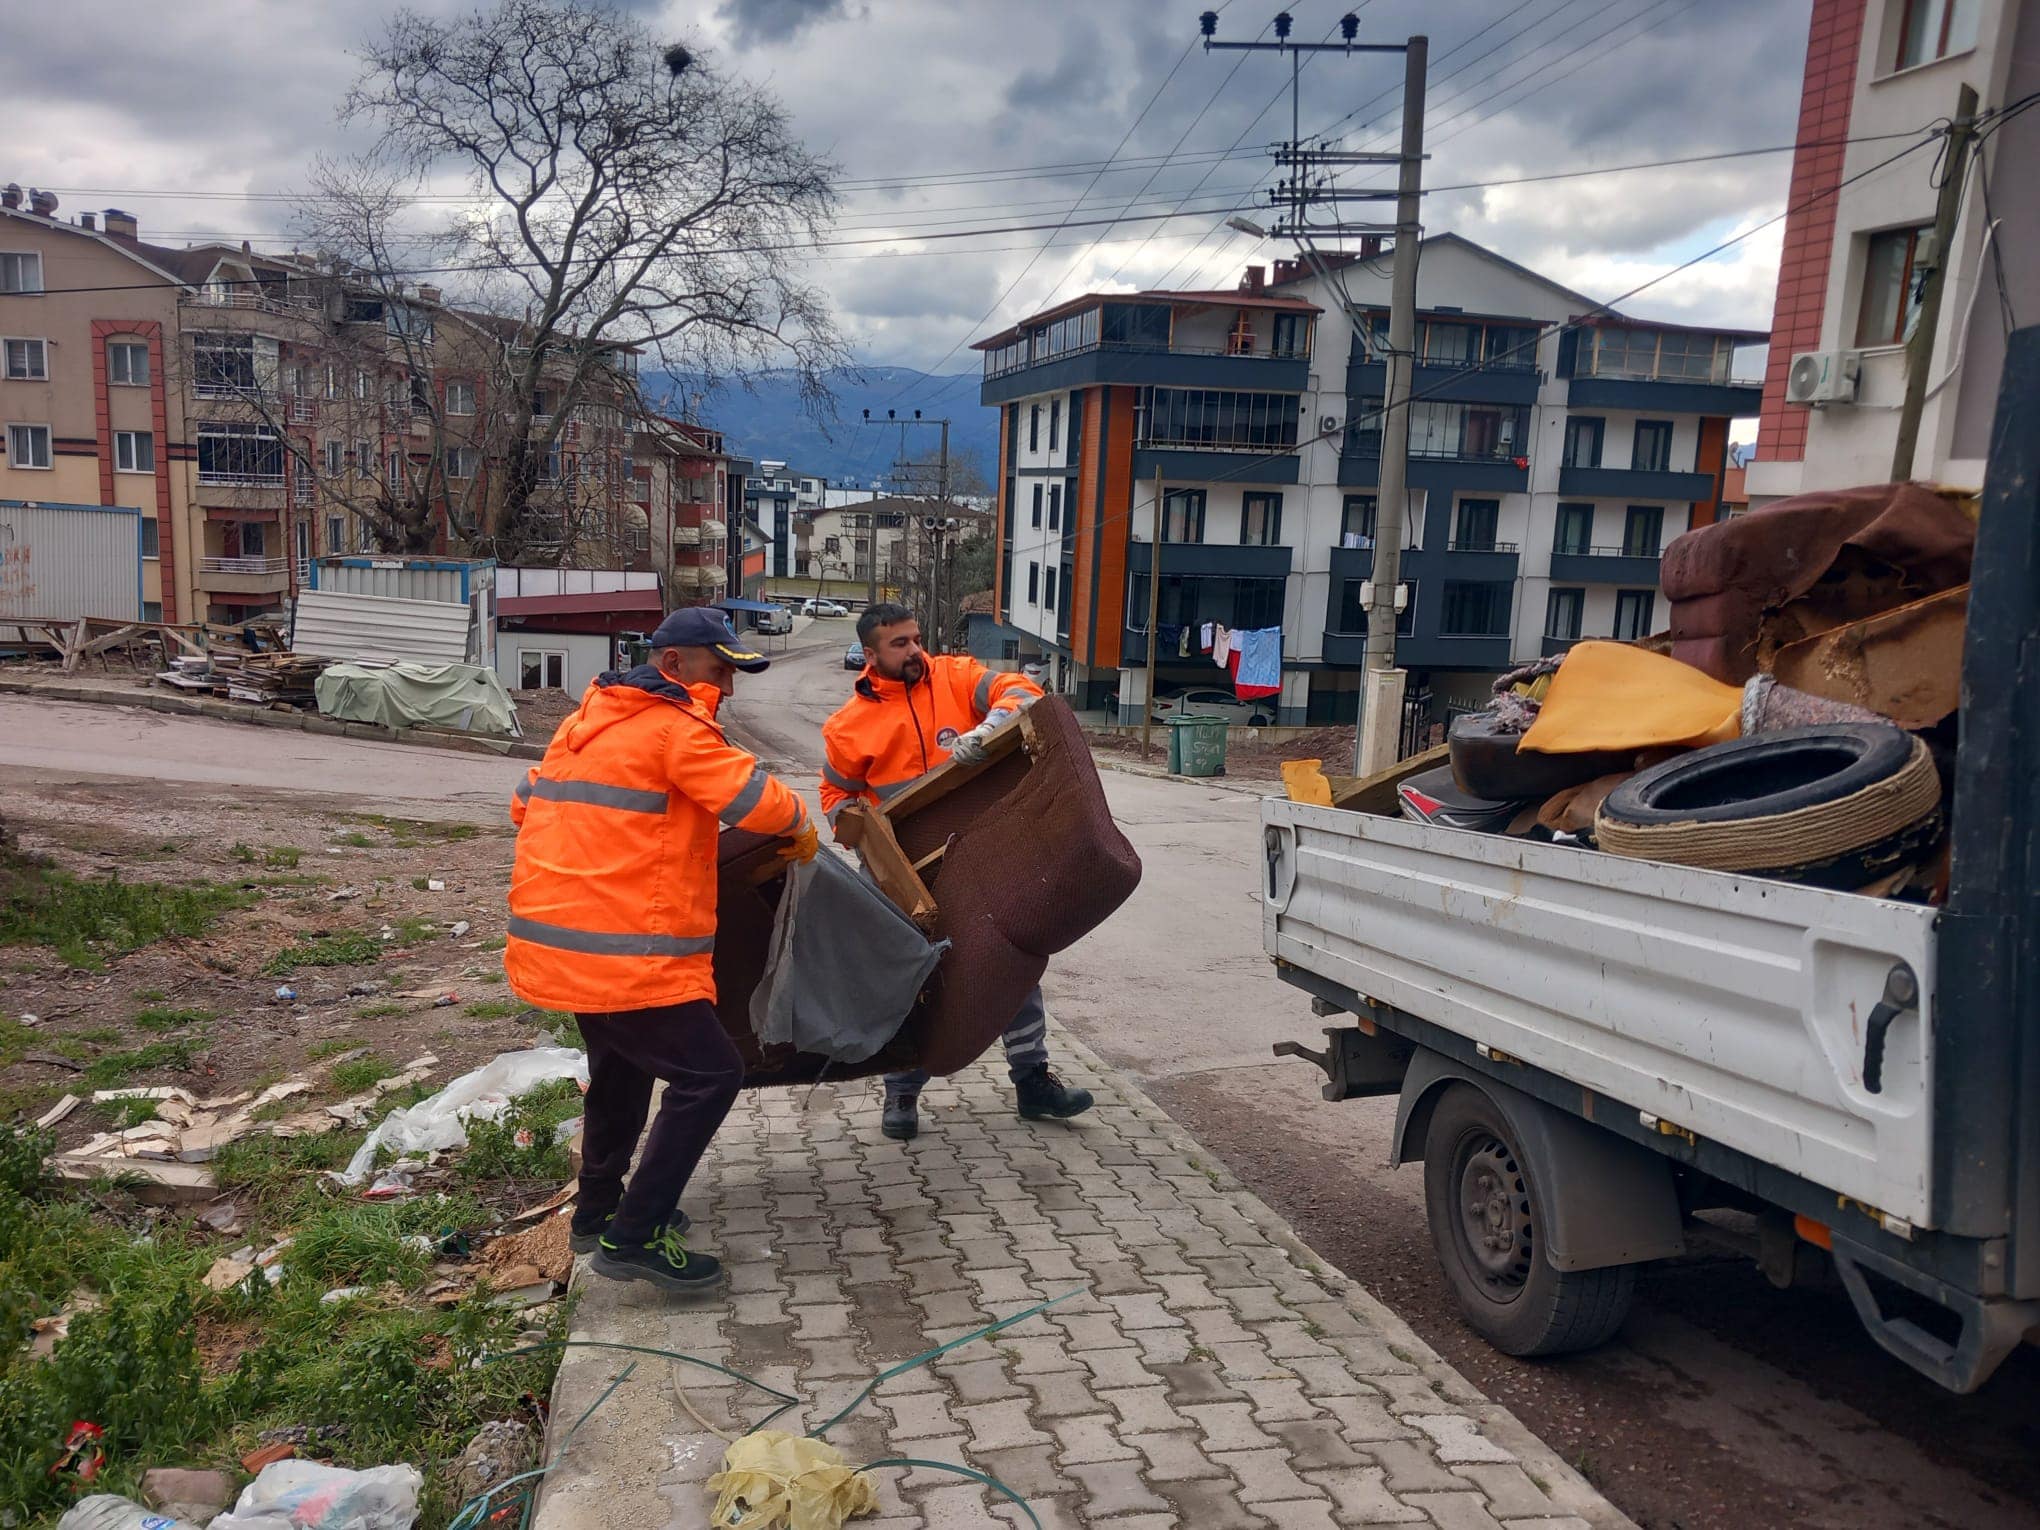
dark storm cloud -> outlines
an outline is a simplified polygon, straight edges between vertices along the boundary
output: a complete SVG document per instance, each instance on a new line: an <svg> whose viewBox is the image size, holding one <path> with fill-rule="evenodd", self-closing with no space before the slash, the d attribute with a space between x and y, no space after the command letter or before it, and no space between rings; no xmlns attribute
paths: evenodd
<svg viewBox="0 0 2040 1530"><path fill-rule="evenodd" d="M790 42L806 29L822 21L849 14L844 0L725 0L717 9L717 18L729 26L734 41L741 49Z"/></svg>

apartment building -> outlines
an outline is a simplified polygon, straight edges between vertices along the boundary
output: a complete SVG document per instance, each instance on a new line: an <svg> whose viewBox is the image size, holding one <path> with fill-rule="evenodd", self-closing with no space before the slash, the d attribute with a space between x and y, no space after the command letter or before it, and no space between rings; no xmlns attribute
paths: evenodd
<svg viewBox="0 0 2040 1530"><path fill-rule="evenodd" d="M116 209L59 219L55 197L0 189L0 424L6 427L0 498L131 505L144 510L144 610L152 619L229 621L280 608L297 589L314 555L379 551L427 553L490 545L513 457L528 463L530 516L519 556L603 568L649 568L649 517L633 462L634 358L624 347L602 347L593 383L570 405L550 378L531 401L534 448L513 454L506 439L505 379L515 375L522 335L514 322L449 306L429 284L392 296L337 277L308 260L215 244L179 250L143 241L136 219Z"/></svg>
<svg viewBox="0 0 2040 1530"><path fill-rule="evenodd" d="M784 460L759 458L756 475L747 482L744 502L747 517L755 522L767 546L762 575L774 578L794 577L804 568L800 539L802 522L825 505L825 479L792 469Z"/></svg>
<svg viewBox="0 0 2040 1530"><path fill-rule="evenodd" d="M1280 723L1340 723L1356 716L1377 508L1390 253L1371 248L1319 274L1278 262L1273 281L1251 268L1237 290L1087 295L984 339L983 402L1001 408L998 614L1076 702L1138 721L1145 683L1151 578L1160 552L1158 687L1211 684L1216 672L1183 634L1207 623L1282 630ZM1645 636L1658 626L1657 561L1670 539L1717 514L1730 419L1755 414L1760 390L1735 380L1734 355L1764 334L1655 324L1599 312L1597 302L1453 234L1422 241L1418 282L1419 322L1397 660L1436 714L1481 700L1495 672L1590 636Z"/></svg>
<svg viewBox="0 0 2040 1530"><path fill-rule="evenodd" d="M730 458L719 431L650 413L639 421L632 448L638 499L647 524L652 568L660 572L668 606L709 603L723 596L729 585L729 529L727 513Z"/></svg>
<svg viewBox="0 0 2040 1530"><path fill-rule="evenodd" d="M2040 91L2040 7L2018 0L1814 0L1762 415L1747 487L1754 505L1811 489L1884 481L1891 473L1906 374L1906 343L1918 322L1924 270L1938 262L1946 275L1912 473L1917 478L1973 487L1981 484L2011 317L2040 310L2040 268L2030 256L2040 230L2040 111L2026 110ZM1931 143L1879 169L1923 127L1953 116L1964 84L1976 89L1985 137L1964 181L1954 234L1945 251L1932 248L1942 151Z"/></svg>

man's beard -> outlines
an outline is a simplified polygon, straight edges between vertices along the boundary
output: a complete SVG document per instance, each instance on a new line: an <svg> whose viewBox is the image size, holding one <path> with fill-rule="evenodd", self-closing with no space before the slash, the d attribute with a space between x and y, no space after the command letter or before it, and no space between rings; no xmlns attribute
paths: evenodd
<svg viewBox="0 0 2040 1530"><path fill-rule="evenodd" d="M918 684L926 673L926 663L920 657L914 657L903 662L898 672L891 677L909 686Z"/></svg>

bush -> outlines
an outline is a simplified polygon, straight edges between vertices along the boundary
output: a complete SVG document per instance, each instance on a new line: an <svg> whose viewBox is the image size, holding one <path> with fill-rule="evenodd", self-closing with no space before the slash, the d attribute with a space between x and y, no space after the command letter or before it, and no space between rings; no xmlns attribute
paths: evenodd
<svg viewBox="0 0 2040 1530"><path fill-rule="evenodd" d="M467 1123L468 1145L458 1169L466 1179L564 1179L572 1170L567 1145L555 1139L558 1126L582 1114L582 1097L574 1081L561 1079L545 1083L513 1102L498 1121L471 1120Z"/></svg>

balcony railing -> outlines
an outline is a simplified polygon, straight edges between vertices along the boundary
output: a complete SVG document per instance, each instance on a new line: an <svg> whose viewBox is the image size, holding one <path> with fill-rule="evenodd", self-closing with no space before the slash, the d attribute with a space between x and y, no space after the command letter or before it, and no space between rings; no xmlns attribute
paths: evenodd
<svg viewBox="0 0 2040 1530"><path fill-rule="evenodd" d="M1446 551L1452 552L1516 554L1520 552L1519 543L1489 539L1476 539L1466 540L1452 539L1446 545Z"/></svg>
<svg viewBox="0 0 2040 1530"><path fill-rule="evenodd" d="M1101 341L1065 348L1043 356L1029 356L995 365L992 360L994 353L988 352L983 377L990 380L1032 367L1077 356L1105 352L1158 356L1234 357L1239 359L1292 361L1307 360L1311 353L1307 347L1243 349L1228 345L1204 346L1181 344L1156 345L1131 342Z"/></svg>
<svg viewBox="0 0 2040 1530"><path fill-rule="evenodd" d="M1553 552L1559 556L1617 558L1642 558L1657 559L1661 557L1661 551L1654 546L1646 548L1616 545L1570 546L1554 545Z"/></svg>
<svg viewBox="0 0 2040 1530"><path fill-rule="evenodd" d="M199 559L199 571L204 573L261 576L285 574L290 568L290 559L253 556L216 557L206 556Z"/></svg>
<svg viewBox="0 0 2040 1530"><path fill-rule="evenodd" d="M273 474L240 474L200 469L198 481L201 486L212 487L249 488L282 490L285 485L284 475L279 471Z"/></svg>

